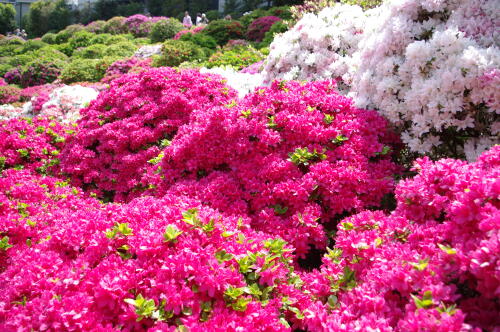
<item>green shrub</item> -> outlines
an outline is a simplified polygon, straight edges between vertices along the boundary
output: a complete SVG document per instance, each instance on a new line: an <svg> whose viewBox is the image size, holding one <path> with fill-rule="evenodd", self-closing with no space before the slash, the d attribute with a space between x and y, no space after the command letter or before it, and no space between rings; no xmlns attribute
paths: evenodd
<svg viewBox="0 0 500 332"><path fill-rule="evenodd" d="M94 21L85 26L85 30L86 30L93 33L102 33L104 32L104 28L106 24L106 21L102 20L98 20Z"/></svg>
<svg viewBox="0 0 500 332"><path fill-rule="evenodd" d="M94 44L84 48L80 48L74 51L72 56L77 58L90 59L96 59L101 58L104 54L104 53L107 48L107 46L102 44Z"/></svg>
<svg viewBox="0 0 500 332"><path fill-rule="evenodd" d="M61 73L60 77L63 82L68 84L70 83L87 81L88 82L95 82L99 81L104 77L106 70L117 58L111 57L106 57L102 59L74 59L65 67Z"/></svg>
<svg viewBox="0 0 500 332"><path fill-rule="evenodd" d="M190 33L185 33L187 34L182 35L180 39L181 40L185 41L189 41L197 45L207 49L214 50L217 48L217 44L216 40L212 37L203 33L198 33L194 34Z"/></svg>
<svg viewBox="0 0 500 332"><path fill-rule="evenodd" d="M108 44L109 40L114 36L108 33L101 33L93 36L93 37L91 40L91 44L101 44L110 45Z"/></svg>
<svg viewBox="0 0 500 332"><path fill-rule="evenodd" d="M3 57L16 56L14 55L19 54L22 48L22 46L18 45L0 45L0 56Z"/></svg>
<svg viewBox="0 0 500 332"><path fill-rule="evenodd" d="M127 26L126 28L125 23L126 17L117 16L108 20L104 26L104 31L111 34L119 34L126 33L127 31Z"/></svg>
<svg viewBox="0 0 500 332"><path fill-rule="evenodd" d="M85 29L85 27L81 24L73 24L68 26L64 29L64 30L68 32L73 36L74 35L78 32L86 30Z"/></svg>
<svg viewBox="0 0 500 332"><path fill-rule="evenodd" d="M242 24L239 21L217 20L209 23L203 31L203 33L208 35L214 38L218 45L222 45L226 44L229 40L234 39L242 39L244 36L246 31Z"/></svg>
<svg viewBox="0 0 500 332"><path fill-rule="evenodd" d="M69 43L73 49L77 49L77 48L90 46L92 40L95 35L95 34L89 32L84 30L76 32L69 40Z"/></svg>
<svg viewBox="0 0 500 332"><path fill-rule="evenodd" d="M207 57L206 56L205 53L201 47L191 42L178 40L168 40L163 44L162 53L160 56L155 58L153 62L153 66L159 67L160 66L168 66L172 67L179 66L183 62L188 61L201 60Z"/></svg>
<svg viewBox="0 0 500 332"><path fill-rule="evenodd" d="M12 66L6 63L0 63L0 76L2 76L3 77L6 73L12 69Z"/></svg>
<svg viewBox="0 0 500 332"><path fill-rule="evenodd" d="M149 37L153 43L157 42L161 42L172 38L180 31L184 29L184 27L180 21L174 18L169 18L171 19L160 20L152 25L151 31Z"/></svg>
<svg viewBox="0 0 500 332"><path fill-rule="evenodd" d="M119 35L114 35L111 37L109 39L106 44L109 45L115 44L123 42L127 42L135 39L134 38L131 34L117 34Z"/></svg>
<svg viewBox="0 0 500 332"><path fill-rule="evenodd" d="M137 48L133 43L129 42L120 42L122 43L115 44L107 47L104 52L104 55L107 56L128 57L133 55L137 49Z"/></svg>
<svg viewBox="0 0 500 332"><path fill-rule="evenodd" d="M59 44L53 45L54 48L63 53L67 56L72 56L73 52L73 49L69 43L61 43L63 44Z"/></svg>
<svg viewBox="0 0 500 332"><path fill-rule="evenodd" d="M372 8L379 6L382 2L382 0L340 0L341 3L352 5L357 5L363 8L364 10Z"/></svg>
<svg viewBox="0 0 500 332"><path fill-rule="evenodd" d="M217 67L221 67L230 66L237 70L240 70L252 64L261 61L266 57L262 53L251 47L240 47L225 51L219 51L212 55L204 65L208 68Z"/></svg>
<svg viewBox="0 0 500 332"><path fill-rule="evenodd" d="M60 44L68 42L68 41L71 37L71 33L69 31L63 30L56 34L55 40L57 44Z"/></svg>
<svg viewBox="0 0 500 332"><path fill-rule="evenodd" d="M21 45L25 43L25 40L19 37L8 37L10 38L6 38L0 39L0 46L3 45Z"/></svg>
<svg viewBox="0 0 500 332"><path fill-rule="evenodd" d="M43 48L43 47L48 46L48 44L40 40L27 40L23 45L23 46L20 51L22 52L20 53L25 53Z"/></svg>
<svg viewBox="0 0 500 332"><path fill-rule="evenodd" d="M140 46L147 45L152 43L150 38L146 37L141 37L143 38L136 38L133 40L132 41L135 45Z"/></svg>
<svg viewBox="0 0 500 332"><path fill-rule="evenodd" d="M49 33L51 32L44 34L41 38L42 41L48 44L57 44L56 36L58 36L54 33Z"/></svg>

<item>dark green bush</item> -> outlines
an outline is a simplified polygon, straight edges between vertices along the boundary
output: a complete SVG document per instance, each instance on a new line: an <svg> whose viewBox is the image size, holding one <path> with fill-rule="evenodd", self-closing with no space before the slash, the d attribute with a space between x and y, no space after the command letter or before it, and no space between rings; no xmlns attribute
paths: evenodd
<svg viewBox="0 0 500 332"><path fill-rule="evenodd" d="M203 33L198 33L194 34L190 33L185 33L187 34L182 35L180 39L181 40L185 41L189 41L203 48L208 48L206 49L214 50L217 48L217 44L216 40L212 37Z"/></svg>
<svg viewBox="0 0 500 332"><path fill-rule="evenodd" d="M151 31L149 36L152 42L161 42L172 38L180 31L184 29L184 27L180 21L174 18L169 19L161 20L157 22L152 25Z"/></svg>
<svg viewBox="0 0 500 332"><path fill-rule="evenodd" d="M223 67L228 66L232 67L237 70L240 70L252 64L261 61L266 57L262 53L251 47L237 47L230 50L223 50L219 51L214 54L204 63L207 68L218 67Z"/></svg>
<svg viewBox="0 0 500 332"><path fill-rule="evenodd" d="M54 48L63 53L67 56L72 56L73 52L73 49L69 43L63 43L61 44L53 45Z"/></svg>
<svg viewBox="0 0 500 332"><path fill-rule="evenodd" d="M110 45L108 44L109 40L114 36L108 33L100 33L95 35L94 35L92 39L91 40L91 44L101 44Z"/></svg>
<svg viewBox="0 0 500 332"><path fill-rule="evenodd" d="M55 40L57 44L60 44L68 42L68 41L71 37L71 33L69 31L63 30L56 34Z"/></svg>
<svg viewBox="0 0 500 332"><path fill-rule="evenodd" d="M182 62L189 61L200 60L206 58L205 53L201 47L193 43L188 41L174 40L167 40L163 45L162 54L154 60L153 65L157 67L162 66L168 66L172 67L179 66Z"/></svg>
<svg viewBox="0 0 500 332"><path fill-rule="evenodd" d="M40 40L27 40L23 45L20 51L23 54L28 52L37 50L42 48L46 46L48 46L48 44Z"/></svg>
<svg viewBox="0 0 500 332"><path fill-rule="evenodd" d="M203 33L208 35L214 38L218 45L225 45L229 40L236 39L243 39L246 31L242 24L238 21L221 20L217 20L209 23L203 31Z"/></svg>
<svg viewBox="0 0 500 332"><path fill-rule="evenodd" d="M84 48L80 48L74 51L72 56L76 58L91 59L96 59L101 58L104 54L104 53L107 48L107 46L102 44L94 44Z"/></svg>
<svg viewBox="0 0 500 332"><path fill-rule="evenodd" d="M104 31L111 34L120 34L128 32L126 27L125 24L126 17L117 16L108 20L104 26Z"/></svg>
<svg viewBox="0 0 500 332"><path fill-rule="evenodd" d="M19 53L22 48L22 46L18 45L0 45L0 57L14 56Z"/></svg>
<svg viewBox="0 0 500 332"><path fill-rule="evenodd" d="M99 81L104 77L106 70L117 58L113 57L106 57L102 59L74 59L65 67L61 73L60 78L63 82L68 84L70 83L87 81L90 82L95 82Z"/></svg>
<svg viewBox="0 0 500 332"><path fill-rule="evenodd" d="M104 55L107 56L125 57L132 56L138 48L132 43L130 42L121 42L107 47L104 51Z"/></svg>
<svg viewBox="0 0 500 332"><path fill-rule="evenodd" d="M91 42L95 34L89 32L84 30L76 32L69 40L69 43L72 48L75 49L82 47L86 47L91 45Z"/></svg>
<svg viewBox="0 0 500 332"><path fill-rule="evenodd" d="M44 34L41 38L42 41L48 44L57 44L56 36L58 36L54 33L49 33L51 32Z"/></svg>

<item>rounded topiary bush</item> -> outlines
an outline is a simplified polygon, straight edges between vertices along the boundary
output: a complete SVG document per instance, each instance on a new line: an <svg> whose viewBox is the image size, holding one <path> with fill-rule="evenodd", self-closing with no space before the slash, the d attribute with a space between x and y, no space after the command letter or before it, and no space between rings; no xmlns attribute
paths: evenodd
<svg viewBox="0 0 500 332"><path fill-rule="evenodd" d="M70 63L65 66L61 73L60 78L64 83L84 82L86 81L91 82L95 82L99 81L105 76L106 70L117 58L111 57L105 57L101 59L83 59L77 58L73 59Z"/></svg>
<svg viewBox="0 0 500 332"><path fill-rule="evenodd" d="M54 33L47 33L41 37L41 40L46 43L49 44L57 44L56 36L58 36Z"/></svg>
<svg viewBox="0 0 500 332"><path fill-rule="evenodd" d="M168 19L160 20L152 25L151 31L149 35L152 42L162 42L168 39L173 38L177 33L184 29L184 27L180 21L174 18L170 18Z"/></svg>
<svg viewBox="0 0 500 332"><path fill-rule="evenodd" d="M126 17L117 16L112 18L107 21L104 27L104 31L107 33L114 34L118 34L127 33L128 31L126 25L125 27L125 23Z"/></svg>
<svg viewBox="0 0 500 332"><path fill-rule="evenodd" d="M212 37L203 33L186 33L186 34L181 35L180 40L185 41L189 41L204 48L205 49L214 50L217 48L217 44L216 40Z"/></svg>
<svg viewBox="0 0 500 332"><path fill-rule="evenodd" d="M28 40L23 44L21 50L20 48L20 53L26 53L28 52L37 50L42 48L48 46L48 44L41 40Z"/></svg>
<svg viewBox="0 0 500 332"><path fill-rule="evenodd" d="M75 33L68 41L70 45L73 49L77 49L77 48L90 46L92 44L92 40L94 37L96 35L85 30L83 30Z"/></svg>
<svg viewBox="0 0 500 332"><path fill-rule="evenodd" d="M236 21L220 20L210 22L203 31L203 33L207 34L215 39L218 45L225 45L229 40L234 39L242 39L245 34L245 30L243 26L240 22Z"/></svg>
<svg viewBox="0 0 500 332"><path fill-rule="evenodd" d="M154 59L154 66L168 66L172 67L177 66L186 61L200 60L206 58L206 55L203 49L199 46L193 43L188 41L174 40L167 40L162 47L162 54Z"/></svg>
<svg viewBox="0 0 500 332"><path fill-rule="evenodd" d="M104 54L104 53L107 48L107 46L102 44L93 44L89 46L84 48L80 48L74 51L72 55L72 56L77 58L92 59L96 59L101 58Z"/></svg>
<svg viewBox="0 0 500 332"><path fill-rule="evenodd" d="M136 74L128 74L111 82L110 89L102 93L88 108L81 111L83 117L80 123L81 129L77 137L71 141L62 155L64 172L71 176L74 183L88 190L95 191L104 196L118 200L123 200L130 196L139 195L144 189L140 182L144 172L155 164L155 160L163 147L174 137L179 127L188 122L192 110L228 103L236 94L234 90L227 88L217 76L201 74L193 70L178 71L170 68L155 68Z"/></svg>
<svg viewBox="0 0 500 332"><path fill-rule="evenodd" d="M122 42L114 44L113 44L107 47L104 51L104 55L108 56L121 57L127 57L133 55L137 49L137 46L130 42Z"/></svg>
<svg viewBox="0 0 500 332"><path fill-rule="evenodd" d="M236 70L240 70L264 59L264 55L252 47L236 47L229 50L223 51L219 51L215 53L204 63L207 68L219 67L224 67L229 66L235 68Z"/></svg>
<svg viewBox="0 0 500 332"><path fill-rule="evenodd" d="M254 41L261 42L264 37L266 32L269 31L272 26L277 22L281 20L279 17L273 16L265 16L257 19L252 22L249 26L246 33L247 38Z"/></svg>

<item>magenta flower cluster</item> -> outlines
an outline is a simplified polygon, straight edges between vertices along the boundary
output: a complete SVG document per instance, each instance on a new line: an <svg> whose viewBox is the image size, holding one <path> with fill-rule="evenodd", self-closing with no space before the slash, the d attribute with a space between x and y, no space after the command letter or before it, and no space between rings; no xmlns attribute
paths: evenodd
<svg viewBox="0 0 500 332"><path fill-rule="evenodd" d="M178 32L173 38L174 40L178 40L179 39L185 34L195 34L200 32L206 27L202 26L197 26L190 29L185 29Z"/></svg>
<svg viewBox="0 0 500 332"><path fill-rule="evenodd" d="M281 18L274 16L265 16L255 19L249 26L246 33L246 37L251 40L259 42L263 40L265 33L271 29L272 25L281 20Z"/></svg>
<svg viewBox="0 0 500 332"><path fill-rule="evenodd" d="M500 146L493 147L472 163L450 159L435 161L425 158L415 161L411 177L394 162L401 141L376 111L357 109L349 98L339 94L333 81L299 82L276 81L239 99L220 76L169 68L149 68L114 79L82 113L78 124L64 125L44 117L0 121L0 331L32 330L39 331L312 331L497 331L500 308ZM116 71L137 68L135 63L117 64ZM45 94L32 90L34 107ZM484 79L497 80L495 73Z"/></svg>
<svg viewBox="0 0 500 332"><path fill-rule="evenodd" d="M213 106L227 104L237 93L225 85L218 76L203 75L193 69L180 71L170 68L157 68L135 74L125 75L111 82L110 88L99 95L98 99L93 101L88 108L81 110L80 133L67 144L61 156L63 163L63 171L71 176L74 184L88 188L101 195L105 195L117 201L126 200L128 196L139 196L145 189L140 180L144 173L155 166L153 159L158 157L161 151L177 133L179 127L188 122L192 111L196 109L209 109Z"/></svg>
<svg viewBox="0 0 500 332"><path fill-rule="evenodd" d="M149 17L141 14L137 14L127 18L124 22L126 29L136 37L144 37L149 35L151 29L153 24L154 23L160 20L168 20L168 17Z"/></svg>

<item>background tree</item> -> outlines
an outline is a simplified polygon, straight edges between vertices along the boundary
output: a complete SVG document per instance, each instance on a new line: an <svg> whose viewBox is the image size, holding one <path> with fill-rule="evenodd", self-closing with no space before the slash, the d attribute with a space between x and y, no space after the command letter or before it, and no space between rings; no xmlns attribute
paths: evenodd
<svg viewBox="0 0 500 332"><path fill-rule="evenodd" d="M15 21L15 10L12 4L4 4L0 3L0 32L1 34L5 34L10 31L14 30L15 26L16 26Z"/></svg>
<svg viewBox="0 0 500 332"><path fill-rule="evenodd" d="M53 1L35 1L30 7L27 17L27 31L30 37L38 37L50 31L58 31L64 29L71 21L71 10L64 0L55 0Z"/></svg>

